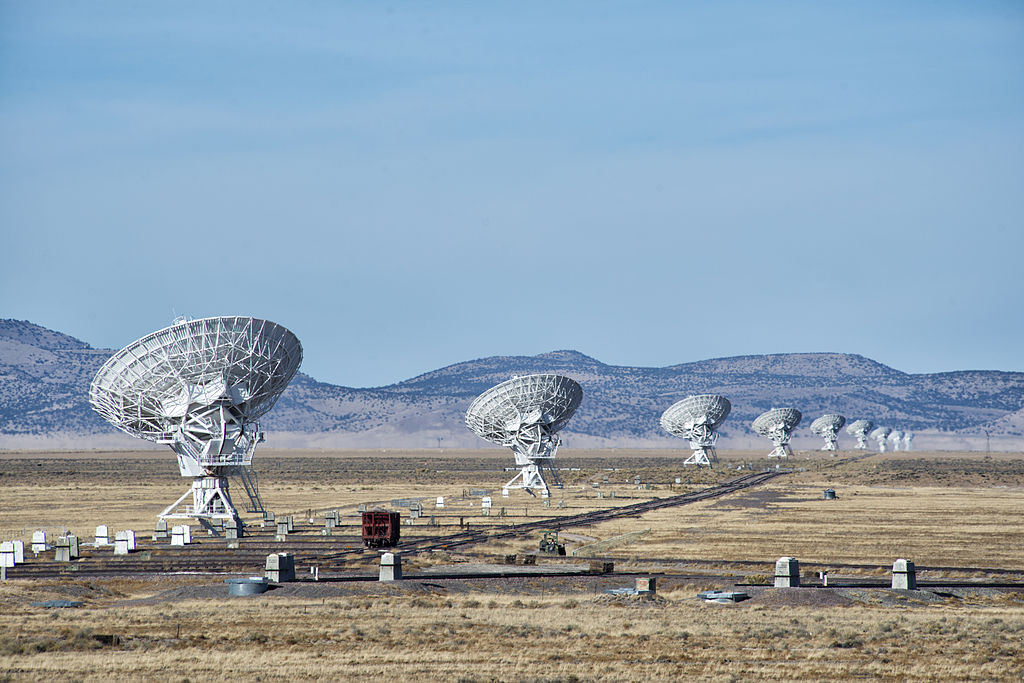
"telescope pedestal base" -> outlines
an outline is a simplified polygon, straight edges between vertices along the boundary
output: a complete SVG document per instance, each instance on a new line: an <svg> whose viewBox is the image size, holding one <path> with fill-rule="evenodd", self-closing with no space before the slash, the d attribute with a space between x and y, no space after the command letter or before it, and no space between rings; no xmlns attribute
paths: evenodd
<svg viewBox="0 0 1024 683"><path fill-rule="evenodd" d="M241 526L239 516L230 499L228 480L225 476L205 476L194 478L191 489L184 494L159 515L159 519L195 519L207 528L212 528L209 522L213 520L234 520ZM183 504L190 495L192 499L192 505Z"/></svg>
<svg viewBox="0 0 1024 683"><path fill-rule="evenodd" d="M503 486L503 495L507 495L507 492L511 489L524 489L532 495L536 495L533 491L540 491L542 498L550 498L550 491L546 483L540 470L540 466L535 463L530 463L522 466L521 471L511 480Z"/></svg>
<svg viewBox="0 0 1024 683"><path fill-rule="evenodd" d="M768 456L769 457L787 458L792 455L792 451L788 444L784 444L776 447Z"/></svg>
<svg viewBox="0 0 1024 683"><path fill-rule="evenodd" d="M718 462L714 447L700 447L694 449L692 454L688 459L684 461L683 465L695 465L699 466L706 465L713 468L713 463Z"/></svg>

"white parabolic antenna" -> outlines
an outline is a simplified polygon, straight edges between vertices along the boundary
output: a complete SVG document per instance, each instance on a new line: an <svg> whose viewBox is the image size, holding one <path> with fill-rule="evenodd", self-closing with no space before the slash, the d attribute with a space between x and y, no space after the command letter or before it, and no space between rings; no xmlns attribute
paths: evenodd
<svg viewBox="0 0 1024 683"><path fill-rule="evenodd" d="M195 519L208 528L212 519L239 519L229 495L228 476L239 476L249 497L253 512L262 512L257 483L251 464L255 447L263 438L257 419L271 409L297 371L302 359L302 347L295 335L281 325L250 317L216 317L185 321L146 336L116 353L100 368L90 387L90 404L103 418L129 435L168 445L176 453L181 475L193 479L192 488L160 514L160 518ZM184 504L190 495L193 503Z"/></svg>
<svg viewBox="0 0 1024 683"><path fill-rule="evenodd" d="M824 438L825 444L821 450L830 451L834 452L838 450L836 437L838 432L846 424L846 418L839 414L825 414L813 421L810 428L813 433Z"/></svg>
<svg viewBox="0 0 1024 683"><path fill-rule="evenodd" d="M888 437L889 441L892 442L894 451L899 451L903 437L903 431L894 428Z"/></svg>
<svg viewBox="0 0 1024 683"><path fill-rule="evenodd" d="M710 465L718 460L715 451L718 434L715 430L722 424L731 411L731 403L723 396L711 394L702 394L690 396L670 406L661 417L661 424L666 431L673 435L689 439L693 453L683 464Z"/></svg>
<svg viewBox="0 0 1024 683"><path fill-rule="evenodd" d="M882 453L886 452L886 440L892 430L890 427L879 427L871 432L870 436L876 440L879 452Z"/></svg>
<svg viewBox="0 0 1024 683"><path fill-rule="evenodd" d="M532 496L538 490L544 498L551 496L542 472L542 467L546 465L557 483L557 476L550 464L561 441L556 433L567 424L582 401L583 391L577 382L567 377L553 374L536 374L517 377L497 385L476 398L467 411L465 420L468 427L481 438L512 449L521 472L503 487L503 494L514 488L526 489Z"/></svg>
<svg viewBox="0 0 1024 683"><path fill-rule="evenodd" d="M768 456L784 458L792 454L789 444L790 435L802 418L800 411L792 408L777 408L765 412L753 421L752 426L755 432L770 439L776 447Z"/></svg>
<svg viewBox="0 0 1024 683"><path fill-rule="evenodd" d="M857 444L856 449L861 450L867 450L867 436L874 427L874 423L870 420L864 419L858 419L847 426L846 430L848 434L857 438Z"/></svg>

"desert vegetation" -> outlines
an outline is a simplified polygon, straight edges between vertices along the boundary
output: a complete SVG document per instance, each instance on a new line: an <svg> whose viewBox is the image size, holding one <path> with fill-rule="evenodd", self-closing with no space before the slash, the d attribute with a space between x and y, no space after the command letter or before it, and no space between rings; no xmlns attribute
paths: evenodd
<svg viewBox="0 0 1024 683"><path fill-rule="evenodd" d="M855 460L811 453L788 462L800 470L761 487L722 498L570 530L568 547L637 530L651 531L607 551L619 571L658 573L657 597L609 596L606 589L633 586L633 575L499 579L432 579L415 574L430 565L497 562L503 554L537 551L536 534L406 560L412 579L392 584L329 581L286 584L261 596L228 598L223 576L144 575L112 578L12 579L1 585L0 680L210 680L361 679L387 677L473 681L750 679L1019 680L1024 676L1024 591L986 587L898 592L869 589L762 589L781 554L799 558L810 582L821 569L838 578L884 579L894 558L907 556L922 567L918 580L1016 582L1024 565L1024 469L1019 458L978 454L892 454ZM759 453L726 453L716 470L683 470L675 454L654 452L570 452L562 460L565 485L548 506L521 493L501 501L499 485L509 478L504 453L267 452L258 459L265 499L281 513L338 508L351 520L358 504L387 503L393 498L447 496L447 508L428 512L439 526L403 526L403 534L439 534L463 518L474 524L504 526L521 519L574 513L698 488L737 475L735 467L767 465ZM32 528L71 529L87 540L96 524L150 530L157 512L187 486L165 454L49 454L1 453L0 538L29 538ZM752 599L733 605L704 604L694 597L701 589L730 588L739 580ZM469 488L488 488L508 515L482 517L478 499L461 495ZM56 598L80 603L64 609L32 605ZM825 487L836 489L838 500L823 500ZM572 556L538 562L574 562Z"/></svg>

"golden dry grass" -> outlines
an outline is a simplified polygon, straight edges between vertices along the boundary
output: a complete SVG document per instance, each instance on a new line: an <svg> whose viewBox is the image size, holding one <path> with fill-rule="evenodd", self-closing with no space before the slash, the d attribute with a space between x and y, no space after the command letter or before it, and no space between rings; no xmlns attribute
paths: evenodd
<svg viewBox="0 0 1024 683"><path fill-rule="evenodd" d="M709 581L671 587L649 603L613 598L567 583L515 592L482 582L433 586L413 580L380 595L367 588L315 598L278 590L255 598L228 599L219 578L166 578L6 582L1 588L0 680L225 680L416 678L422 680L815 680L853 678L884 680L1021 680L1024 676L1024 593L981 592L963 599L898 602L874 598L813 606L762 597L737 605L705 605L693 599L697 590L727 585ZM729 497L573 530L582 537L603 538L647 527L652 531L631 545L613 549L618 565L673 571L672 560L692 572L696 561L763 561L766 574L780 555L794 555L806 564L853 563L887 566L899 556L922 565L1024 570L1024 470L1019 457L917 453L880 456L842 464L815 453L792 460L803 471ZM259 455L264 494L273 509L283 513L339 507L352 517L358 504L414 496L447 496L444 524L456 524L460 514L476 524L504 524L527 515L567 514L667 495L733 476L735 471L682 471L677 454L574 452L561 463L581 470L564 474L567 486L550 509L520 493L502 503L499 491L508 459L501 452L445 453L424 451L388 453L267 452ZM70 527L86 539L97 524L148 531L160 509L188 487L165 454L0 454L0 538L25 537L32 529ZM488 487L515 518L483 518L460 493L467 487ZM434 562L537 549L531 537L434 557ZM33 601L60 597L86 601L81 609L49 610L31 607ZM759 453L725 453L723 465L754 461ZM599 490L617 497L599 499L590 483L608 477ZM655 488L639 490L631 482L638 473ZM826 485L838 490L839 500L821 500ZM415 525L402 533L434 533L438 530ZM95 635L117 635L119 644L102 643Z"/></svg>

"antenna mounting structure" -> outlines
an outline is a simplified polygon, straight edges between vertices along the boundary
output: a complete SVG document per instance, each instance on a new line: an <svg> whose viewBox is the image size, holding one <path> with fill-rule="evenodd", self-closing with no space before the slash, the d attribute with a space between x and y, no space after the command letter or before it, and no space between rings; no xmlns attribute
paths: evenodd
<svg viewBox="0 0 1024 683"><path fill-rule="evenodd" d="M775 447L768 457L776 457L785 458L793 453L789 445L789 440L792 432L802 419L802 414L798 410L791 408L777 408L765 412L753 421L752 428L760 435L771 439Z"/></svg>
<svg viewBox="0 0 1024 683"><path fill-rule="evenodd" d="M826 451L830 451L834 453L838 450L837 445L837 434L846 422L846 418L839 414L825 414L813 421L810 427L812 433L822 437L825 443L821 450Z"/></svg>
<svg viewBox="0 0 1024 683"><path fill-rule="evenodd" d="M181 476L193 478L192 488L160 514L160 519L195 519L209 529L213 520L240 519L229 495L228 476L239 476L248 495L252 512L263 512L255 473L251 468L254 449L265 438L257 420L272 408L297 371L302 359L302 346L293 333L276 323L250 317L216 317L183 321L142 338L113 355L98 371L90 387L90 403L95 411L120 430L132 436L168 445L176 454Z"/></svg>
<svg viewBox="0 0 1024 683"><path fill-rule="evenodd" d="M889 441L892 442L893 446L892 450L897 451L901 450L901 444L903 437L903 431L894 428L888 437Z"/></svg>
<svg viewBox="0 0 1024 683"><path fill-rule="evenodd" d="M879 453L886 453L886 439L892 431L892 428L881 426L871 432L870 436L876 440Z"/></svg>
<svg viewBox="0 0 1024 683"><path fill-rule="evenodd" d="M868 450L867 439L868 435L874 427L874 423L870 420L864 419L858 419L847 426L846 430L848 434L857 438L856 450Z"/></svg>
<svg viewBox="0 0 1024 683"><path fill-rule="evenodd" d="M476 398L467 411L465 419L467 427L483 439L512 449L520 472L503 487L503 495L507 496L510 489L524 489L533 496L539 490L543 498L550 498L550 490L542 472L542 467L547 467L556 485L560 485L551 464L560 444L558 433L569 421L582 401L583 391L579 384L570 378L554 374L535 374L510 379L493 387Z"/></svg>
<svg viewBox="0 0 1024 683"><path fill-rule="evenodd" d="M715 430L722 424L731 411L731 403L723 396L711 394L702 394L690 396L670 406L661 417L661 426L671 434L688 439L693 453L683 464L706 465L711 467L713 463L718 461L715 450L718 434Z"/></svg>

